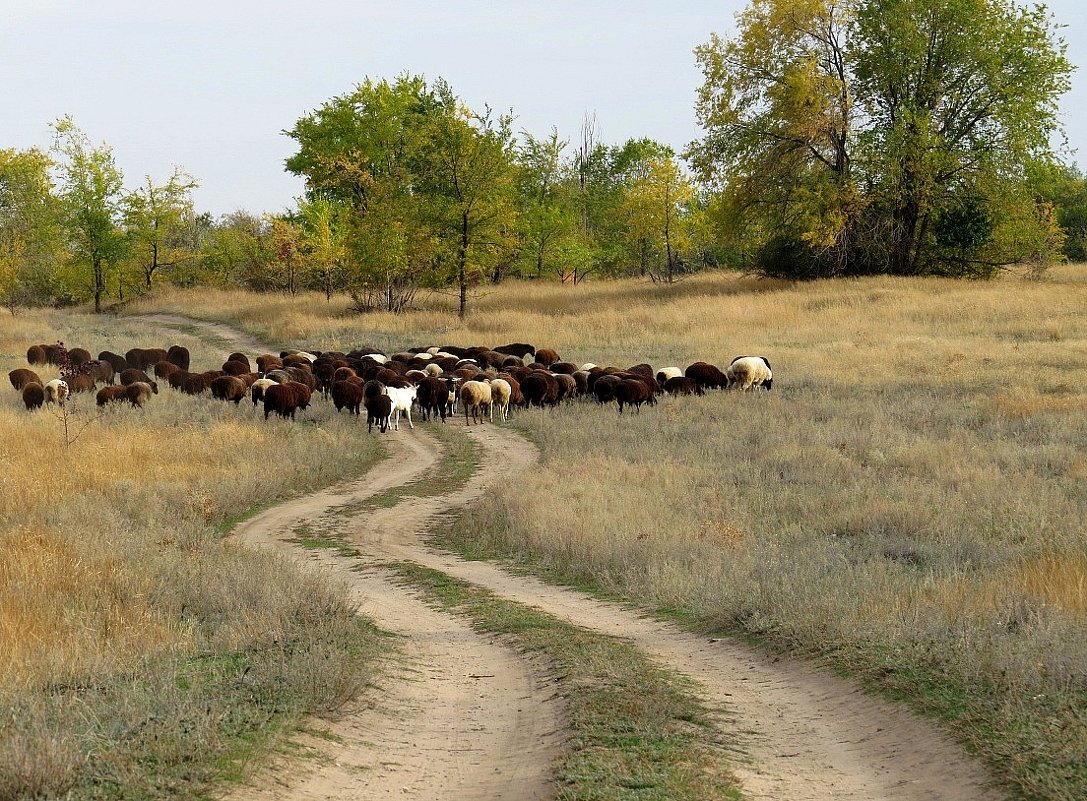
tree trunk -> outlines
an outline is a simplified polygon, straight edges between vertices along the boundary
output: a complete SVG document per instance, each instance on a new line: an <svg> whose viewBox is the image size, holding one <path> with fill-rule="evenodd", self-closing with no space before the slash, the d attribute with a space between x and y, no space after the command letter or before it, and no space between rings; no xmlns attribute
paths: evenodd
<svg viewBox="0 0 1087 801"><path fill-rule="evenodd" d="M101 301L104 289L104 278L101 258L96 256L92 261L94 275L95 285L94 299L95 303L95 314L101 314Z"/></svg>
<svg viewBox="0 0 1087 801"><path fill-rule="evenodd" d="M458 256L459 300L459 317L463 318L466 313L467 291L467 281L466 266L469 243L469 221L467 212L462 214L461 239Z"/></svg>

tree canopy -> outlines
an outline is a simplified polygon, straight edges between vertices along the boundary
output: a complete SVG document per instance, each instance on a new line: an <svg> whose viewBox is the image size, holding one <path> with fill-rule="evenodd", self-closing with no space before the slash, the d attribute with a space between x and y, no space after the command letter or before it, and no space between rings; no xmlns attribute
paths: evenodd
<svg viewBox="0 0 1087 801"><path fill-rule="evenodd" d="M691 145L689 154L701 178L722 192L724 218L742 232L743 248L768 273L809 277L874 273L988 275L1003 265L1056 255L1052 209L1041 203L1036 166L1054 162L1049 140L1058 126L1057 101L1068 88L1071 69L1055 24L1042 7L1023 8L1011 0L756 0L739 16L737 36L727 40L715 35L696 51L705 76L696 109L707 136Z"/></svg>

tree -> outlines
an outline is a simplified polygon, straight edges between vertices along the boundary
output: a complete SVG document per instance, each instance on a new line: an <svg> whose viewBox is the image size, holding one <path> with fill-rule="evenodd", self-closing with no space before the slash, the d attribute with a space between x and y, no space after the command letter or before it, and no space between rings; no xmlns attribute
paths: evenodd
<svg viewBox="0 0 1087 801"><path fill-rule="evenodd" d="M421 151L418 169L419 185L430 211L429 219L450 254L459 298L459 315L466 314L468 287L488 272L488 268L501 258L511 245L509 239L515 225L512 119L506 115L493 120L489 112L480 115L461 105L445 83L439 83L437 93L442 100L443 112L430 117L426 135L430 145Z"/></svg>
<svg viewBox="0 0 1087 801"><path fill-rule="evenodd" d="M223 216L210 230L204 243L201 258L208 275L212 281L221 284L235 283L260 291L273 288L268 266L272 259L270 251L270 225L267 220L243 211L237 211Z"/></svg>
<svg viewBox="0 0 1087 801"><path fill-rule="evenodd" d="M722 210L762 255L762 270L801 277L871 273L982 275L1023 257L1025 241L1045 242L1043 215L1036 212L1028 165L1052 160L1048 138L1056 127L1056 100L1068 87L1069 66L1053 24L1042 9L1022 9L1011 0L755 0L740 16L737 37L727 41L716 36L696 51L706 79L699 93L697 112L708 134L688 151L701 177L723 194Z"/></svg>
<svg viewBox="0 0 1087 801"><path fill-rule="evenodd" d="M123 218L134 256L140 265L146 289L150 289L155 275L161 267L170 268L194 257L192 252L179 246L180 232L194 213L191 193L197 186L196 181L180 168L175 168L167 182L157 187L148 175L142 188L126 195L123 200Z"/></svg>
<svg viewBox="0 0 1087 801"><path fill-rule="evenodd" d="M644 163L644 171L634 179L623 203L632 239L638 243L642 271L656 277L656 273L649 265L650 254L656 253L664 257L664 278L669 284L674 281L681 252L690 246L685 223L685 208L695 199L695 189L690 179L685 174L671 152L650 158Z"/></svg>
<svg viewBox="0 0 1087 801"><path fill-rule="evenodd" d="M346 250L342 226L340 221L343 211L341 204L324 198L316 198L299 203L299 215L301 223L301 244L310 275L326 296L326 301L330 301L334 290L339 289L343 279Z"/></svg>
<svg viewBox="0 0 1087 801"><path fill-rule="evenodd" d="M0 151L0 299L14 316L17 307L45 296L61 251L61 242L57 203L52 191L52 181L49 174L52 163L47 155L36 149L22 151L8 149Z"/></svg>
<svg viewBox="0 0 1087 801"><path fill-rule="evenodd" d="M111 148L105 143L92 149L86 135L77 128L70 117L63 117L54 124L55 137L54 150L62 160L58 165L63 188L60 196L64 217L71 237L73 258L91 269L95 313L101 313L101 300L106 291L106 269L121 259L125 252L125 239L119 225L123 176L115 163Z"/></svg>

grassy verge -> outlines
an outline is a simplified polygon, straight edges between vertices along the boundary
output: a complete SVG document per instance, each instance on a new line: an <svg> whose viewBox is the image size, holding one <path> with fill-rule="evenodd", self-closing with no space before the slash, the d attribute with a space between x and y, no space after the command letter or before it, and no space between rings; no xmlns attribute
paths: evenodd
<svg viewBox="0 0 1087 801"><path fill-rule="evenodd" d="M647 801L678 801L741 798L736 783L729 772L728 744L722 742L711 713L696 700L692 684L651 664L638 650L615 639L584 630L522 605L499 599L489 592L415 564L403 563L392 566L401 575L448 611L467 616L479 630L504 636L522 650L546 656L561 678L570 726L570 744L557 769L558 799L636 799Z"/></svg>

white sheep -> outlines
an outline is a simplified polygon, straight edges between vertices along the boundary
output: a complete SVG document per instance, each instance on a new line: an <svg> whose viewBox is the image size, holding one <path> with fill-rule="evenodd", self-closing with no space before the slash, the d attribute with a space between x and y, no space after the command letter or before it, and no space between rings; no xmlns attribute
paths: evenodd
<svg viewBox="0 0 1087 801"><path fill-rule="evenodd" d="M726 370L725 375L728 380L728 388L745 391L753 386L762 387L769 391L772 386L772 370L769 362L765 357L757 356L741 356L735 358Z"/></svg>
<svg viewBox="0 0 1087 801"><path fill-rule="evenodd" d="M317 358L317 356L311 353L304 351L298 351L290 355L292 355L304 358L311 364L315 362Z"/></svg>
<svg viewBox="0 0 1087 801"><path fill-rule="evenodd" d="M62 407L69 395L69 385L63 380L58 378L47 382L44 387L45 403L56 403Z"/></svg>
<svg viewBox="0 0 1087 801"><path fill-rule="evenodd" d="M371 359L378 363L382 365L386 364L389 360L389 358L383 354L373 353L375 354L368 354L362 358L367 359Z"/></svg>
<svg viewBox="0 0 1087 801"><path fill-rule="evenodd" d="M662 387L666 383L668 379L676 377L682 377L684 373L683 369L678 367L666 367L658 370L655 376L657 381Z"/></svg>
<svg viewBox="0 0 1087 801"><path fill-rule="evenodd" d="M580 366L580 370L586 372L590 371L598 366L594 363L588 362Z"/></svg>
<svg viewBox="0 0 1087 801"><path fill-rule="evenodd" d="M269 387L277 385L279 382L271 378L265 377L255 380L250 388L251 397L254 405L255 406L262 401L265 393Z"/></svg>
<svg viewBox="0 0 1087 801"><path fill-rule="evenodd" d="M480 381L465 381L459 391L459 396L464 408L465 413L466 425L470 425L469 412L473 419L482 424L484 415L488 413L490 409L492 395L491 384Z"/></svg>
<svg viewBox="0 0 1087 801"><path fill-rule="evenodd" d="M393 429L399 431L399 420L401 412L406 415L410 428L415 429L411 417L411 409L417 394L417 389L414 385L406 388L396 387L385 387L384 392L392 402Z"/></svg>
<svg viewBox="0 0 1087 801"><path fill-rule="evenodd" d="M490 382L491 391L490 418L493 423L493 409L496 404L499 408L503 422L508 420L508 415L510 399L512 394L512 387L505 379L492 379Z"/></svg>
<svg viewBox="0 0 1087 801"><path fill-rule="evenodd" d="M424 371L428 376L435 377L441 375L443 371L442 367L438 364L434 363L429 363L424 366Z"/></svg>

